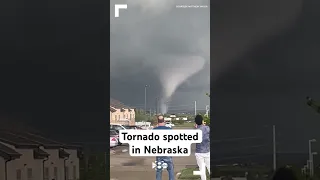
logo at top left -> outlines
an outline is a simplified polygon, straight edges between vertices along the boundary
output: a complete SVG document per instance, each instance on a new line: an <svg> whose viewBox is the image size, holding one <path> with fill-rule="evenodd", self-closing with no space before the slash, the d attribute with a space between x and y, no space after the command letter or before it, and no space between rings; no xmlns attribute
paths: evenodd
<svg viewBox="0 0 320 180"><path fill-rule="evenodd" d="M115 17L119 17L120 9L127 9L127 4L115 4Z"/></svg>

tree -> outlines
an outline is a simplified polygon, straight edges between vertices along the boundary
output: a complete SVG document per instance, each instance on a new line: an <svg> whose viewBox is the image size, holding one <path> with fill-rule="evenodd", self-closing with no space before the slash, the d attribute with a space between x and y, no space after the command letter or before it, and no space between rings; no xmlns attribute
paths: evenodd
<svg viewBox="0 0 320 180"><path fill-rule="evenodd" d="M208 116L204 115L204 120L206 124L206 125L210 125L210 116Z"/></svg>
<svg viewBox="0 0 320 180"><path fill-rule="evenodd" d="M84 159L79 161L82 167L81 172L80 172L82 176L81 179L107 179L107 166L106 168L107 162L107 158L106 157L107 153L103 152L99 152L101 153L94 153L86 154L87 162Z"/></svg>
<svg viewBox="0 0 320 180"><path fill-rule="evenodd" d="M135 114L135 121L137 122L146 121L150 120L150 115L148 114L149 115L145 114L145 112L144 111L136 109Z"/></svg>

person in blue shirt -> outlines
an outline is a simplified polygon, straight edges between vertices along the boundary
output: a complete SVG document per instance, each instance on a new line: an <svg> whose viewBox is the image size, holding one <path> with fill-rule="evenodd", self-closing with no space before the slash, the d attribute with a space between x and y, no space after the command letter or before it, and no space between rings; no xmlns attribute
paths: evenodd
<svg viewBox="0 0 320 180"><path fill-rule="evenodd" d="M157 158L156 156L156 161L159 162L163 162L167 164L167 169L169 176L169 180L174 180L175 178L173 162L172 157L166 156L158 156ZM164 117L160 115L160 116L157 117L158 125L158 126L152 129L156 130L171 130L171 128L166 126L165 127L165 122ZM156 174L156 180L162 180L162 169L157 169Z"/></svg>
<svg viewBox="0 0 320 180"><path fill-rule="evenodd" d="M206 167L208 171L210 174L210 127L205 125L204 124L203 118L201 115L197 115L195 118L195 125L196 129L200 129L201 130L203 135L201 143L197 143L196 145L196 149L195 156L199 167L199 171L205 171ZM206 173L201 175L201 180L206 180Z"/></svg>

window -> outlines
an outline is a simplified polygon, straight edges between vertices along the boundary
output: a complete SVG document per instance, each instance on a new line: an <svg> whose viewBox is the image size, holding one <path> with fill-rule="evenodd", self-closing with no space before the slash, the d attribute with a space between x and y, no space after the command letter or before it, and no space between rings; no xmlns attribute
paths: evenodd
<svg viewBox="0 0 320 180"><path fill-rule="evenodd" d="M33 175L32 168L28 168L27 171L27 179L29 180L33 180Z"/></svg>
<svg viewBox="0 0 320 180"><path fill-rule="evenodd" d="M120 120L120 115L118 115L118 120Z"/></svg>
<svg viewBox="0 0 320 180"><path fill-rule="evenodd" d="M130 121L132 118L132 114L130 114Z"/></svg>
<svg viewBox="0 0 320 180"><path fill-rule="evenodd" d="M57 180L58 180L58 168L56 167L54 167L54 179Z"/></svg>
<svg viewBox="0 0 320 180"><path fill-rule="evenodd" d="M22 176L21 171L19 168L17 171L16 169L16 178L17 180L21 180L22 177L20 176Z"/></svg>
<svg viewBox="0 0 320 180"><path fill-rule="evenodd" d="M44 180L49 180L49 168L47 167L45 167L44 172Z"/></svg>
<svg viewBox="0 0 320 180"><path fill-rule="evenodd" d="M115 117L115 120L117 120L117 115L113 116Z"/></svg>
<svg viewBox="0 0 320 180"><path fill-rule="evenodd" d="M65 167L65 176L66 178L64 179L69 180L69 168L67 167Z"/></svg>
<svg viewBox="0 0 320 180"><path fill-rule="evenodd" d="M77 175L76 166L74 164L73 169L73 180L77 180Z"/></svg>

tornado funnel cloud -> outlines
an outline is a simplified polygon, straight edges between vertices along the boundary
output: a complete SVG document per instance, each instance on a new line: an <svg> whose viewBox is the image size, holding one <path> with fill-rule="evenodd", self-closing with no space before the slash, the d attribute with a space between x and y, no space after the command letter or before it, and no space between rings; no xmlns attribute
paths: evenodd
<svg viewBox="0 0 320 180"><path fill-rule="evenodd" d="M167 57L165 58L171 59L169 66L165 67L162 69L160 74L159 74L161 85L162 83L163 91L162 98L160 102L161 103L160 108L161 106L161 113L167 113L168 109L168 107L167 103L180 85L182 84L191 77L202 70L203 69L206 62L206 61L203 57L199 56L174 56L172 57Z"/></svg>

